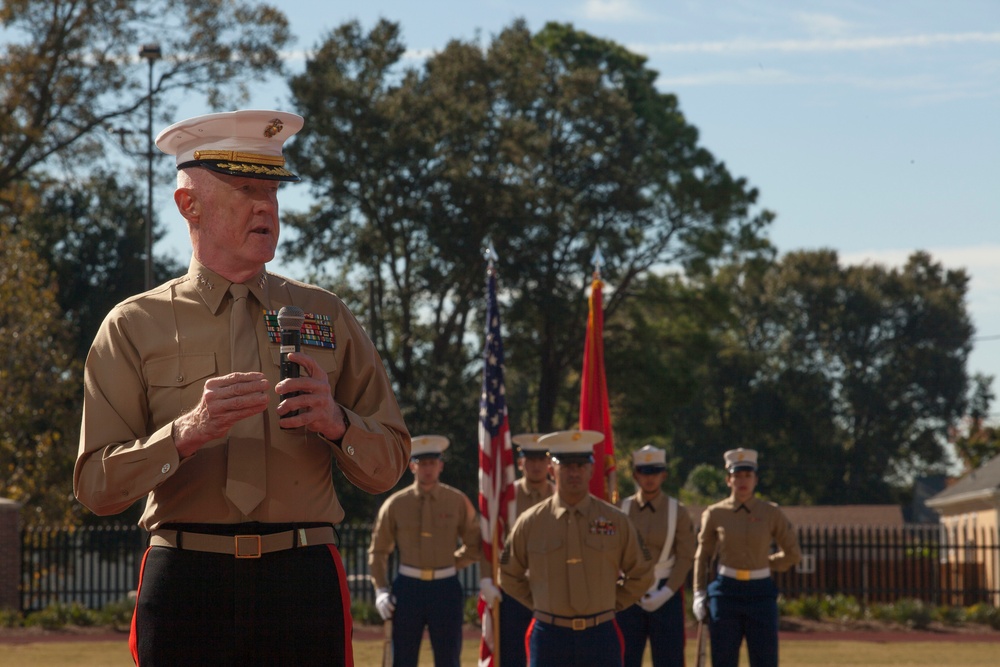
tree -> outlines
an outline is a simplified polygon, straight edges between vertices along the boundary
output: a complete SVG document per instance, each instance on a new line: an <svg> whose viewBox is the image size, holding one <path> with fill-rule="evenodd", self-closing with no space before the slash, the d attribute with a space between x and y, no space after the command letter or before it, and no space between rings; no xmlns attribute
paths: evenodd
<svg viewBox="0 0 1000 667"><path fill-rule="evenodd" d="M139 0L133 3L116 0L1 0L0 23L5 37L0 55L0 103L5 112L0 129L0 211L14 204L12 185L25 180L33 170L59 162L60 168L76 172L89 158L103 153L101 132L113 122L140 128L147 97L146 64L137 55L140 42L159 42L166 57L160 63L151 93L161 101L170 91L205 94L214 109L228 103L231 95L244 99L247 81L283 71L278 51L291 40L285 16L273 7L243 0Z"/></svg>
<svg viewBox="0 0 1000 667"><path fill-rule="evenodd" d="M757 194L697 144L697 130L684 119L675 97L655 90L656 72L646 68L642 57L563 25L550 24L534 37L519 20L504 30L485 48L455 39L417 70L399 67L404 50L397 25L382 20L366 35L352 22L331 33L290 86L296 104L310 120L289 149L290 160L313 185L317 204L310 211L285 218L300 234L291 252L309 258L343 283L339 290L358 302L399 392L413 430L443 430L468 448L475 442L476 384L484 263L478 259L486 239L492 240L500 256L509 392L523 402L512 405L513 429L550 430L576 423L574 385L581 358L587 305L583 290L593 250L599 245L607 261L604 276L618 288L606 304L609 314L630 294L629 285L655 264L672 263L701 272L725 256L767 248L757 234L772 219L769 213L750 214Z"/></svg>
<svg viewBox="0 0 1000 667"><path fill-rule="evenodd" d="M56 287L47 266L32 250L33 242L12 232L0 223L0 338L5 342L0 348L0 496L21 502L24 523L36 525L71 525L84 511L73 497L72 482L79 422L77 407L81 365L73 360L72 331L61 316L56 300Z"/></svg>
<svg viewBox="0 0 1000 667"><path fill-rule="evenodd" d="M38 509L27 520L70 522L82 509L72 499L71 480L79 421L79 367L98 325L111 305L142 288L143 215L136 186L139 171L123 167L118 152L109 152L112 125L126 136L145 137L148 92L147 64L136 55L142 42L159 42L165 58L157 63L152 88L161 120L173 114L163 99L172 91L204 95L213 110L245 98L247 83L284 70L278 53L291 40L285 15L269 5L243 0L0 0L0 97L4 120L0 127L0 226L4 231L3 302L5 334L21 335L20 343L39 345L37 350L5 350L0 454L6 482L1 492ZM153 264L160 278L176 270L176 266L159 261Z"/></svg>
<svg viewBox="0 0 1000 667"><path fill-rule="evenodd" d="M39 257L54 271L60 309L77 334L74 357L83 360L102 320L114 305L144 289L144 194L114 173L106 173L98 169L79 182L66 183L55 181L37 183L34 191L35 203L20 219L25 236L31 237ZM161 280L179 274L183 268L171 260L161 259L154 263L154 279Z"/></svg>
<svg viewBox="0 0 1000 667"><path fill-rule="evenodd" d="M973 330L964 302L968 280L964 271L946 271L925 253L914 253L902 269L888 269L879 265L841 266L834 251L802 252L788 253L779 263L750 270L736 265L719 273L718 281L728 287L738 324L728 332L733 350L709 372L704 393L688 411L694 418L675 425L679 437L698 444L717 461L723 448L753 447L761 451L761 481L769 496L783 502L887 502L911 477L941 468L945 461L943 446L950 428L965 413L967 380L965 370Z"/></svg>
<svg viewBox="0 0 1000 667"><path fill-rule="evenodd" d="M973 378L971 391L968 400L969 406L968 415L952 428L949 433L949 439L963 465L965 473L971 472L995 456L1000 455L1000 429L987 423L990 407L996 396L991 388L993 377L977 374Z"/></svg>
<svg viewBox="0 0 1000 667"><path fill-rule="evenodd" d="M726 473L721 466L703 463L694 467L689 474L681 491L680 499L686 504L691 505L706 506L718 502L730 494L726 482Z"/></svg>

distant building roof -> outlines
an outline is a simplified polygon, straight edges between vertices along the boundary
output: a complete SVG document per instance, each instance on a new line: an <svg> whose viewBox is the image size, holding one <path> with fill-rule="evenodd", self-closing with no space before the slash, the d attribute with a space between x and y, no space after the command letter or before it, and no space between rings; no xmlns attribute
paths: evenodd
<svg viewBox="0 0 1000 667"><path fill-rule="evenodd" d="M970 509L985 502L987 506L995 506L1000 497L1000 456L995 456L978 468L970 472L949 487L938 493L925 502L928 506L940 511L945 508L962 506L963 510Z"/></svg>
<svg viewBox="0 0 1000 667"><path fill-rule="evenodd" d="M896 505L828 505L806 506L783 506L781 508L793 526L901 526L905 523L901 506ZM700 526L700 520L704 507L688 506L689 513L696 527Z"/></svg>

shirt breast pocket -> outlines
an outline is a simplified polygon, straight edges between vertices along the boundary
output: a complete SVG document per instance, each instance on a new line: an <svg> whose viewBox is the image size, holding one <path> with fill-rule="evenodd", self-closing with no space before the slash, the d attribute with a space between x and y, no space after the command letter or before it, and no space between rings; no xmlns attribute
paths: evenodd
<svg viewBox="0 0 1000 667"><path fill-rule="evenodd" d="M316 346L302 345L300 351L313 359L328 376L330 380L331 386L334 386L336 378L339 373L334 350ZM270 347L270 353L274 367L280 370L280 364L281 354L280 345L272 344ZM300 375L304 376L307 374L303 371Z"/></svg>
<svg viewBox="0 0 1000 667"><path fill-rule="evenodd" d="M566 557L564 542L561 538L550 535L544 535L537 539L529 540L526 548L528 553L528 566L532 577L547 580L561 572L565 572L566 564Z"/></svg>
<svg viewBox="0 0 1000 667"><path fill-rule="evenodd" d="M149 401L153 426L157 427L195 407L201 399L205 381L218 374L216 359L213 353L207 354L185 354L149 360L145 365L145 372L149 388Z"/></svg>

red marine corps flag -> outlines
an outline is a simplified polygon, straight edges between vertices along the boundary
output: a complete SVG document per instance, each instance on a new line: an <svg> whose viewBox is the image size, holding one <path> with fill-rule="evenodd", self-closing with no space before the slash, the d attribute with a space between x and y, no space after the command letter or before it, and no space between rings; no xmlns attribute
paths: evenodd
<svg viewBox="0 0 1000 667"><path fill-rule="evenodd" d="M579 422L579 429L601 432L605 436L603 441L594 445L594 472L590 482L590 493L609 502L617 502L617 492L614 472L616 468L613 437L605 372L603 348L603 314L602 295L603 283L600 277L600 270L603 260L599 249L594 252L593 262L595 266L591 287L582 374Z"/></svg>
<svg viewBox="0 0 1000 667"><path fill-rule="evenodd" d="M481 515L482 550L484 561L491 564L491 572L480 572L481 577L489 576L497 583L498 556L507 532L514 522L516 508L514 490L514 460L505 399L503 347L500 332L500 317L496 297L496 273L493 262L498 258L491 243L486 255L488 260L486 306L486 324L482 389L479 416L479 508ZM490 667L500 663L499 656L494 661L494 648L499 645L499 607L490 608L480 596L478 607L483 630L478 663L480 667Z"/></svg>

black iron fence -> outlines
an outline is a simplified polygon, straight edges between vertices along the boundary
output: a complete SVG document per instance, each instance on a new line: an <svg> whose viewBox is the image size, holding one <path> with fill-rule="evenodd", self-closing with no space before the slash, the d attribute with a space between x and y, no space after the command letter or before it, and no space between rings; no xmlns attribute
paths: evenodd
<svg viewBox="0 0 1000 667"><path fill-rule="evenodd" d="M855 597L862 604L891 602L903 598L912 598L936 605L969 606L981 602L1000 607L1000 550L995 529L955 529L937 525L913 524L893 527L798 527L798 534L804 560L795 569L777 576L778 589L787 597L841 594Z"/></svg>
<svg viewBox="0 0 1000 667"><path fill-rule="evenodd" d="M78 603L88 608L99 609L109 603L123 600L136 589L148 534L136 525L109 525L71 529L31 528L22 530L21 611L26 612L36 611L57 603L65 604ZM338 546L346 571L352 600L374 604L374 591L369 575L367 554L372 527L369 523L338 526ZM459 572L459 577L467 596L478 593L478 563ZM390 578L395 576L396 564L390 559Z"/></svg>
<svg viewBox="0 0 1000 667"><path fill-rule="evenodd" d="M996 530L958 531L935 525L910 525L898 527L798 527L804 561L794 570L777 576L778 587L786 597L837 593L853 596L864 604L914 597L936 605L967 606L981 601L1000 607L1000 551ZM136 587L147 535L137 526L116 525L73 529L29 529L23 530L21 611L35 611L56 603L77 603L95 609L124 598ZM339 545L353 601L375 602L366 559L372 525L356 524L338 527ZM478 565L461 570L459 577L468 596L478 591ZM390 577L395 574L395 564L390 562Z"/></svg>

